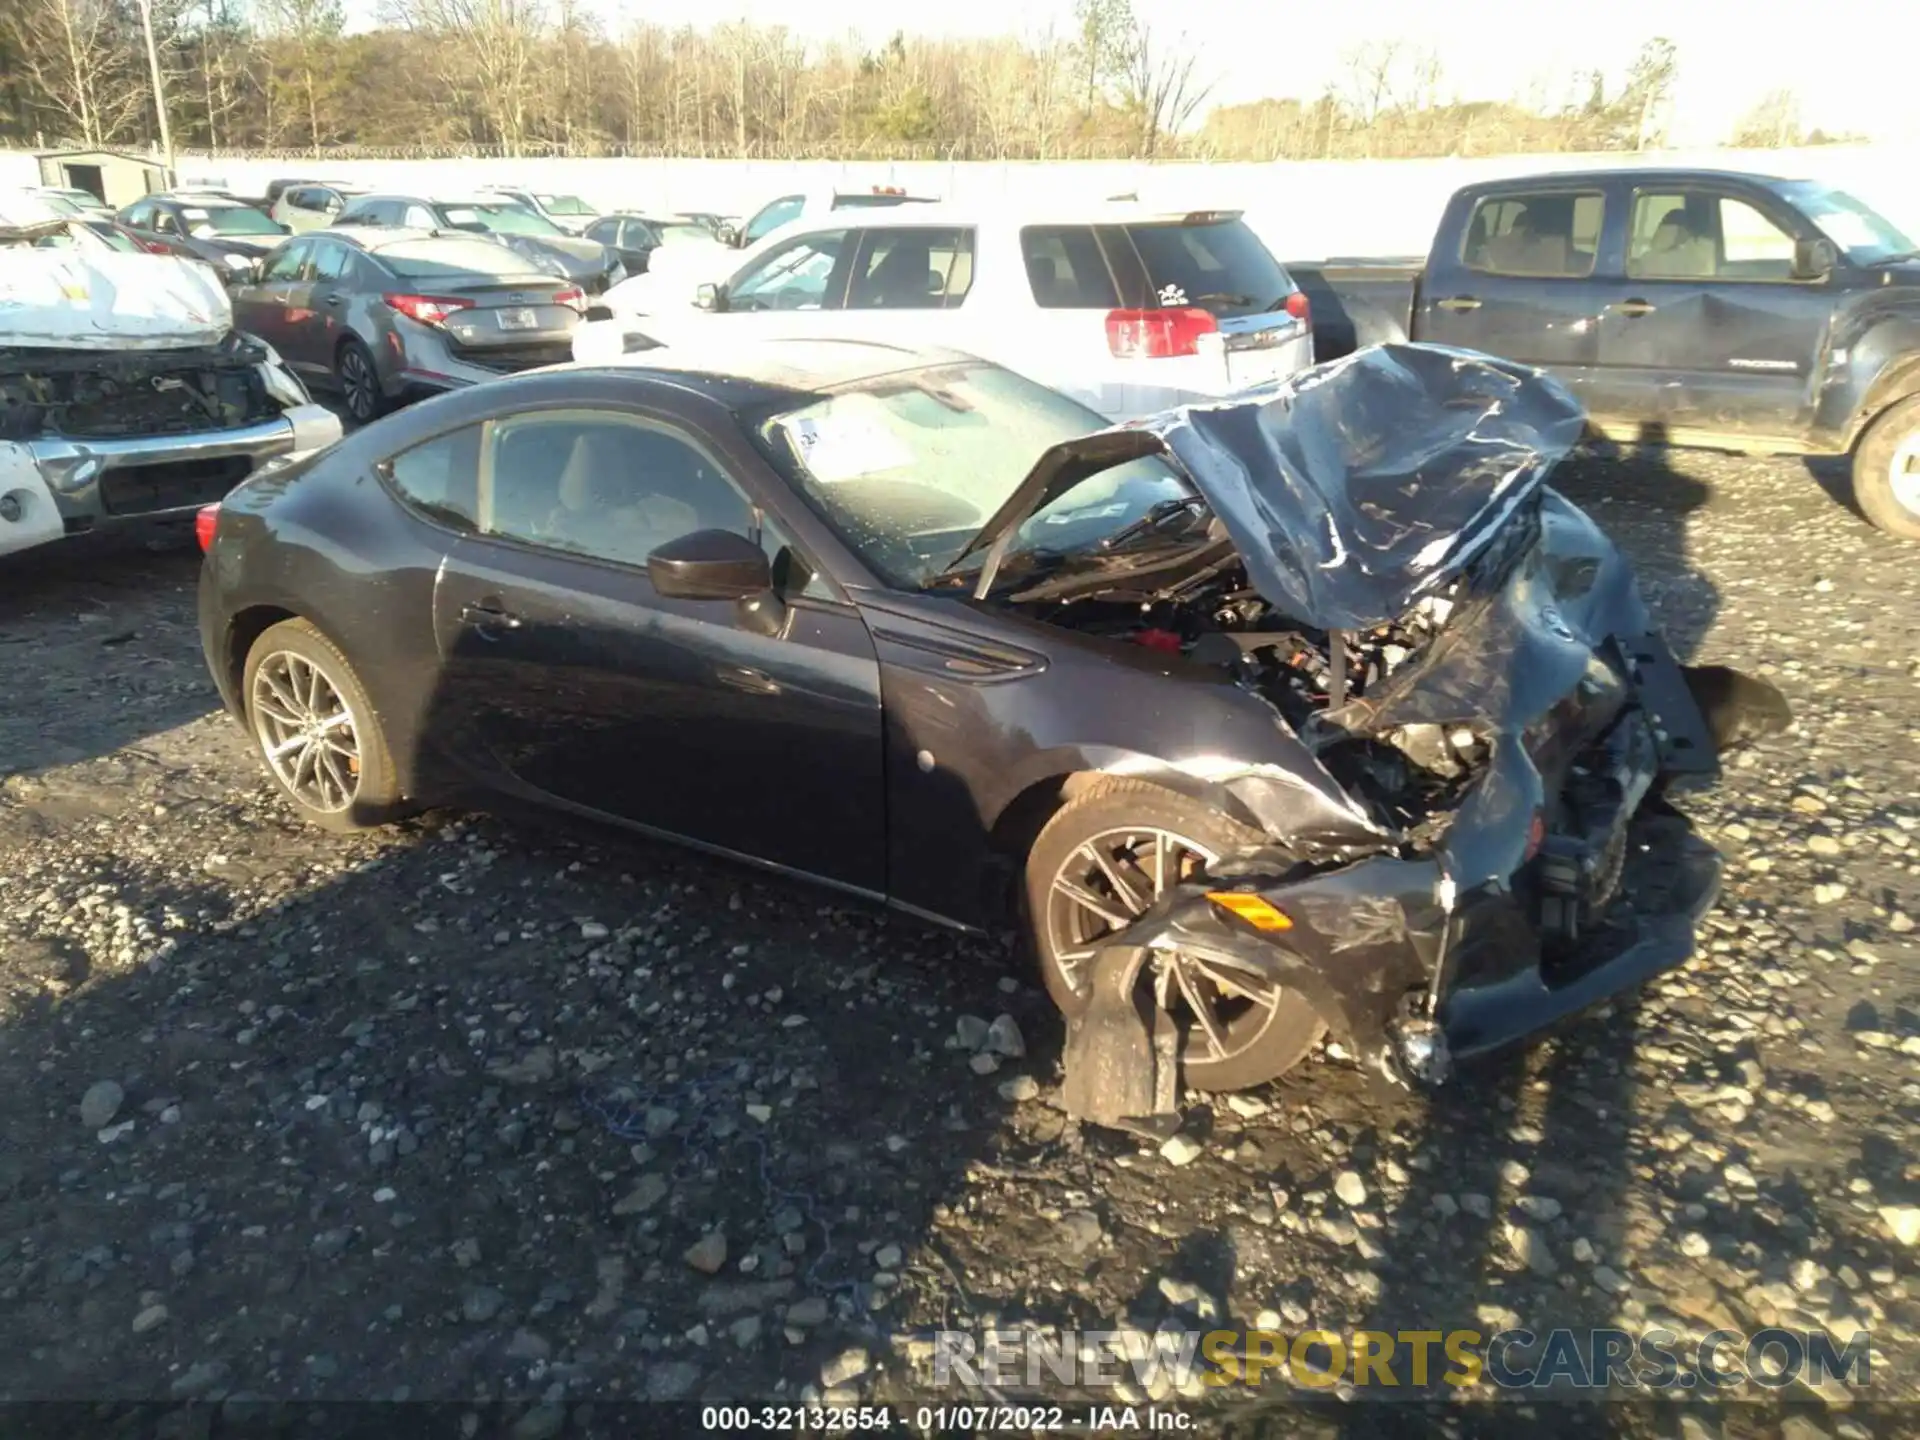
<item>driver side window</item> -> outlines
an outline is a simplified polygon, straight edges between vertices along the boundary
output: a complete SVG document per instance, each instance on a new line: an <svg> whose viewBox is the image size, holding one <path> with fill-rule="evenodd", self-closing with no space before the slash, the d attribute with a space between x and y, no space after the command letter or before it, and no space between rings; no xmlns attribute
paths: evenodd
<svg viewBox="0 0 1920 1440"><path fill-rule="evenodd" d="M261 277L264 282L297 280L303 278L312 250L311 244L306 242L296 242L282 247L273 253L262 273Z"/></svg>
<svg viewBox="0 0 1920 1440"><path fill-rule="evenodd" d="M840 310L846 286L847 267L840 262L847 251L848 230L837 230L801 237L777 249L727 286L727 309L733 311L798 310Z"/></svg>
<svg viewBox="0 0 1920 1440"><path fill-rule="evenodd" d="M167 234L180 234L180 226L172 212L164 210L156 211L151 227L158 233Z"/></svg>
<svg viewBox="0 0 1920 1440"><path fill-rule="evenodd" d="M482 451L479 485L479 525L484 533L578 556L642 568L658 546L700 530L721 529L757 539L754 511L720 466L686 436L631 415L594 409L526 413L490 422Z"/></svg>

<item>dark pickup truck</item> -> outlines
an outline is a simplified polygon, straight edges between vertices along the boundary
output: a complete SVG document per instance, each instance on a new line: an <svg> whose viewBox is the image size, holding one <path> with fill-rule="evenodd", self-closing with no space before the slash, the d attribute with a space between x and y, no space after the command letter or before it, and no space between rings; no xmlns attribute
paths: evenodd
<svg viewBox="0 0 1920 1440"><path fill-rule="evenodd" d="M1566 383L1585 404L1593 428L1608 438L1743 452L1850 456L1856 501L1875 526L1906 539L1920 539L1920 251L1894 225L1852 196L1817 182L1701 170L1644 169L1559 174L1474 184L1452 196L1427 259L1287 262L1287 269L1311 301L1318 359L1329 359L1374 342L1411 339L1476 350L1546 368Z"/></svg>

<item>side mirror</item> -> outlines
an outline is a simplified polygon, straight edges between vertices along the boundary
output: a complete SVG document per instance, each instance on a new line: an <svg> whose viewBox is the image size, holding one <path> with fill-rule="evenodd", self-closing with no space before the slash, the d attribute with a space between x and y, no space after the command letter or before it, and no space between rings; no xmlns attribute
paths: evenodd
<svg viewBox="0 0 1920 1440"><path fill-rule="evenodd" d="M724 292L721 286L713 282L702 282L697 286L693 301L695 307L705 311L720 312L726 309Z"/></svg>
<svg viewBox="0 0 1920 1440"><path fill-rule="evenodd" d="M1828 277L1838 264L1838 252L1832 241L1823 238L1796 240L1793 260L1792 279L1804 281L1816 281Z"/></svg>
<svg viewBox="0 0 1920 1440"><path fill-rule="evenodd" d="M697 600L744 600L772 592L771 565L762 548L738 533L721 530L701 530L678 538L655 549L647 558L648 575L657 593L666 598Z"/></svg>
<svg viewBox="0 0 1920 1440"><path fill-rule="evenodd" d="M716 231L716 238L721 244L734 248L740 248L743 238L738 228L732 224L722 223Z"/></svg>

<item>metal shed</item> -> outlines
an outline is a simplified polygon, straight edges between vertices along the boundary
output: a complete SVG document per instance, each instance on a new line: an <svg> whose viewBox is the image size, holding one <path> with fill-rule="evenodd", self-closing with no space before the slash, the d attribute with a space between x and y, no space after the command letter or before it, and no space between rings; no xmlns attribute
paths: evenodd
<svg viewBox="0 0 1920 1440"><path fill-rule="evenodd" d="M42 185L85 190L114 208L123 207L147 195L169 188L172 183L168 168L153 156L110 150L72 150L40 153L36 156Z"/></svg>

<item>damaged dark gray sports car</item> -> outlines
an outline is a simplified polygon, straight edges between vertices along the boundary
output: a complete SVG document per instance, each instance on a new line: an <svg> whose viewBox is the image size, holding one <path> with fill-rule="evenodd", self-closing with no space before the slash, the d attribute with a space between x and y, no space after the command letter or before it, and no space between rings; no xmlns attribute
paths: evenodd
<svg viewBox="0 0 1920 1440"><path fill-rule="evenodd" d="M1108 431L1075 403L978 359L821 342L771 342L714 360L670 351L528 374L423 404L246 484L204 521L203 636L212 673L284 792L317 823L348 829L442 800L521 798L691 843L974 929L1019 919L1070 1027L1070 1091L1090 1115L1139 1113L1142 1074L1225 1090L1263 1082L1296 1064L1330 1026L1377 1072L1430 1083L1456 1058L1508 1044L1686 959L1720 867L1667 797L1715 773L1721 744L1786 717L1777 691L1737 673L1676 665L1612 543L1544 481L1583 428L1578 405L1550 378L1488 357L1416 345L1367 350L1273 388Z"/></svg>

